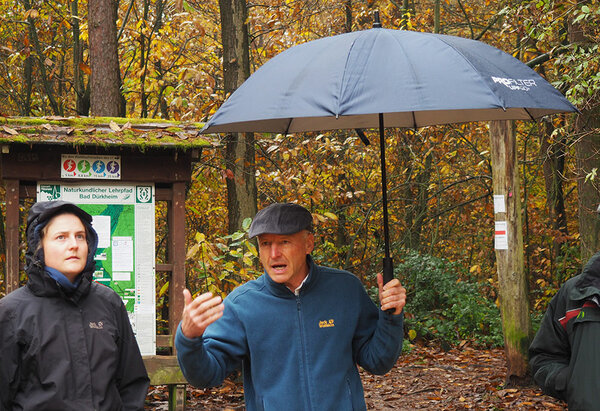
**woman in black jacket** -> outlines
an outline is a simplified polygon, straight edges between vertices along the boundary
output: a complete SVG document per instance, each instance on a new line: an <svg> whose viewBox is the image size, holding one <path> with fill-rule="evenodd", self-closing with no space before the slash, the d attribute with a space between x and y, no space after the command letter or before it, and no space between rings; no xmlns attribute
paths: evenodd
<svg viewBox="0 0 600 411"><path fill-rule="evenodd" d="M74 204L62 201L37 202L32 207L27 218L27 237L26 270L28 277L27 285L0 299L0 410L142 410L149 381L124 305L120 297L109 288L92 281L98 237L91 225L92 217Z"/></svg>

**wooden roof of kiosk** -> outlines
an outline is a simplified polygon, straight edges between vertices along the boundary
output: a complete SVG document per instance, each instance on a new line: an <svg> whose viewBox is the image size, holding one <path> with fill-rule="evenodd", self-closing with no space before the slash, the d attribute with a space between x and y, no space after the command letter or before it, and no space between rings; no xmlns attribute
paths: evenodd
<svg viewBox="0 0 600 411"><path fill-rule="evenodd" d="M168 228L167 262L156 265L156 272L170 272L169 309L169 333L174 336L183 308L182 290L185 286L185 207L186 185L191 179L192 162L199 159L202 148L212 145L207 137L198 135L202 124L119 118L72 118L56 117L34 118L0 118L0 175L5 186L6 214L6 257L5 276L6 294L19 287L19 272L21 268L19 253L20 200L27 198L36 199L36 183L47 181L67 181L61 178L60 166L61 154L99 155L121 155L122 173L120 182L130 183L143 182L154 182L156 187L155 200L167 202ZM69 178L69 182L83 181Z"/></svg>

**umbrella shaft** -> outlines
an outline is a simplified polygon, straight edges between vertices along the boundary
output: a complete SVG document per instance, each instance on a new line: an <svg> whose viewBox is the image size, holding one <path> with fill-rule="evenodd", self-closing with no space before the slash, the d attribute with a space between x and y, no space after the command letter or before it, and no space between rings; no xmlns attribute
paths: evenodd
<svg viewBox="0 0 600 411"><path fill-rule="evenodd" d="M381 169L382 185L383 224L384 228L384 250L385 254L383 262L383 278L385 284L393 278L393 264L390 255L390 237L389 232L388 211L387 188L386 161L385 158L385 134L383 113L379 113L380 146Z"/></svg>
<svg viewBox="0 0 600 411"><path fill-rule="evenodd" d="M390 249L389 244L390 240L389 233L388 210L387 187L386 162L385 155L385 145L384 126L383 113L379 113L380 146L381 172L383 215L384 235L385 257L390 258Z"/></svg>

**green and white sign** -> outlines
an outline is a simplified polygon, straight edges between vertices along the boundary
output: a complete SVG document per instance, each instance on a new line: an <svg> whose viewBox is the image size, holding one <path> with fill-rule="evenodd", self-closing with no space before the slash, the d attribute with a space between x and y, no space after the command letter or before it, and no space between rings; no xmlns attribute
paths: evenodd
<svg viewBox="0 0 600 411"><path fill-rule="evenodd" d="M99 242L96 254L97 270L94 274L94 280L111 288L121 296L127 309L142 355L154 355L156 350L155 299L155 191L153 183L146 184L102 183L74 183L52 182L37 184L37 201L63 200L73 202L92 215L94 228L98 234Z"/></svg>

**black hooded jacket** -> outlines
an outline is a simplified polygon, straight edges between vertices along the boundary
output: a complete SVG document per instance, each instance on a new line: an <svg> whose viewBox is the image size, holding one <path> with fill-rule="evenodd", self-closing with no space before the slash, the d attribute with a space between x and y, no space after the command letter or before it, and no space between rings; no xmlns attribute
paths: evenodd
<svg viewBox="0 0 600 411"><path fill-rule="evenodd" d="M568 402L569 410L580 410L587 411L600 410L600 265L600 253L596 253L589 261L581 274L567 281L552 299L541 323L540 328L529 349L530 363L535 381L545 393Z"/></svg>
<svg viewBox="0 0 600 411"><path fill-rule="evenodd" d="M26 256L27 285L0 299L0 410L136 410L143 409L149 381L124 305L120 297L109 288L92 281L95 264L94 258L98 239L91 225L91 216L73 204L60 201L35 203L30 210L27 223L28 250ZM86 229L88 245L88 258L75 291L67 291L45 272L43 251L40 247L40 231L54 215L71 212L79 217Z"/></svg>

